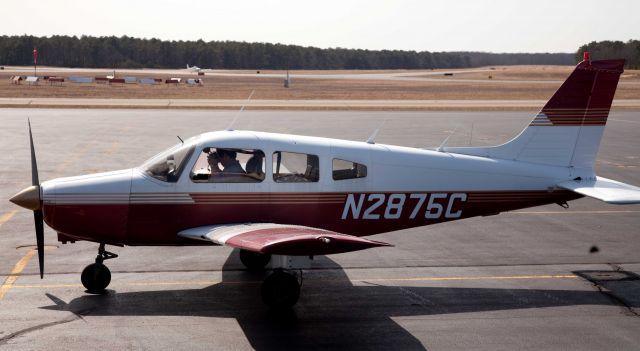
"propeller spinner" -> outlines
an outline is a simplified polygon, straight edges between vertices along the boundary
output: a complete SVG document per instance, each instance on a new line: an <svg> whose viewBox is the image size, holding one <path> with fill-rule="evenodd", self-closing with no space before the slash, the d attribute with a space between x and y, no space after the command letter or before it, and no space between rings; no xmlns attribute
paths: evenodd
<svg viewBox="0 0 640 351"><path fill-rule="evenodd" d="M31 157L32 185L13 196L13 197L9 200L15 204L33 211L34 213L34 217L39 265L40 276L43 278L44 268L44 228L41 196L37 165L33 140L31 129L30 121L28 121Z"/></svg>

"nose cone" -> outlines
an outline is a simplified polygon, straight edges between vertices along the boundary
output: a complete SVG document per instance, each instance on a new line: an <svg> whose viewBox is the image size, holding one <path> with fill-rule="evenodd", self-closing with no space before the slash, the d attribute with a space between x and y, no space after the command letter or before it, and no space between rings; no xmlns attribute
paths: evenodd
<svg viewBox="0 0 640 351"><path fill-rule="evenodd" d="M24 189L12 197L10 201L17 205L30 210L37 210L41 209L40 192L40 187L35 185Z"/></svg>

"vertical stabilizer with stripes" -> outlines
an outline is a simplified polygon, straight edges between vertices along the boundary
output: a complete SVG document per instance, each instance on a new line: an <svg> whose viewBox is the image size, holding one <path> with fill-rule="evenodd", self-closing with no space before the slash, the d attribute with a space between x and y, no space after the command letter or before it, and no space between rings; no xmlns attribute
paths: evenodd
<svg viewBox="0 0 640 351"><path fill-rule="evenodd" d="M493 147L447 147L444 151L502 159L507 159L538 164L593 169L600 142L620 76L623 71L624 59L592 61L587 59L579 63L571 74L528 126L514 139L504 144Z"/></svg>

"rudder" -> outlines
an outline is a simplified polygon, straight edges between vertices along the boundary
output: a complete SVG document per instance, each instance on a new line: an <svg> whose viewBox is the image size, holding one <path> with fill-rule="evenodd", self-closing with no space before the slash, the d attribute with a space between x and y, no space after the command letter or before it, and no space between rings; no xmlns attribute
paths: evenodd
<svg viewBox="0 0 640 351"><path fill-rule="evenodd" d="M465 148L447 147L444 151L473 155L541 164L579 168L593 168L602 135L609 113L619 78L623 71L624 59L591 61L585 56L585 60L579 63L571 74L527 127L517 137L506 143L495 147Z"/></svg>

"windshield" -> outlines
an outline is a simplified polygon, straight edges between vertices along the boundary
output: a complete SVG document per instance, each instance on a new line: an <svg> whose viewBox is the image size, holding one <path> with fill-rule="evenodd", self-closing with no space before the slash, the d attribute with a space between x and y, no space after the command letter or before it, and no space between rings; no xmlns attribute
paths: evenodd
<svg viewBox="0 0 640 351"><path fill-rule="evenodd" d="M177 182L184 167L187 161L195 148L195 145L186 145L181 143L176 145L169 149L155 156L143 164L140 168L142 172L156 179L167 182Z"/></svg>

